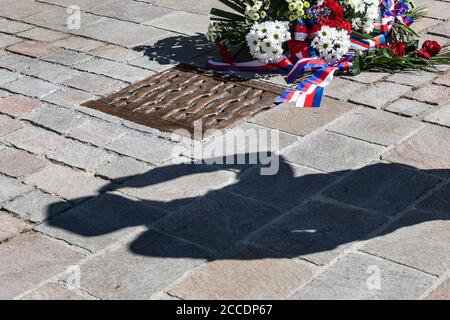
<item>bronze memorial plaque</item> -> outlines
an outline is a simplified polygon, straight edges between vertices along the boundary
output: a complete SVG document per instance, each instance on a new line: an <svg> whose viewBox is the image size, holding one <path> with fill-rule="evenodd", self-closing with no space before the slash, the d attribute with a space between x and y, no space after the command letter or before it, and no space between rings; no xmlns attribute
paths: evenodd
<svg viewBox="0 0 450 320"><path fill-rule="evenodd" d="M89 101L82 105L163 131L171 132L178 129L185 129L192 135L194 131L194 122L201 120L202 133L209 129L223 129L235 124L241 120L254 115L262 110L268 109L274 106L274 100L284 89L274 86L268 85L252 80L244 80L237 77L199 69L195 67L180 65L154 75L144 80L129 86L114 94L96 101Z"/></svg>

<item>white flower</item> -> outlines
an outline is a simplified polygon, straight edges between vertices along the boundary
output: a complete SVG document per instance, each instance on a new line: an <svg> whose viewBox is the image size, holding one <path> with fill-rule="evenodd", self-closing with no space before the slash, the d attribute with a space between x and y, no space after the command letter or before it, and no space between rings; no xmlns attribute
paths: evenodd
<svg viewBox="0 0 450 320"><path fill-rule="evenodd" d="M350 47L350 37L345 30L339 30L327 26L323 26L316 36L312 42L312 47L317 50L318 54L326 63L330 64L334 64L341 59L343 55L347 54Z"/></svg>
<svg viewBox="0 0 450 320"><path fill-rule="evenodd" d="M280 21L266 21L268 22L255 23L246 37L247 44L253 57L266 63L268 62L275 61L281 57L283 53L283 49L282 47L283 43L290 39L291 35L289 31L289 23Z"/></svg>

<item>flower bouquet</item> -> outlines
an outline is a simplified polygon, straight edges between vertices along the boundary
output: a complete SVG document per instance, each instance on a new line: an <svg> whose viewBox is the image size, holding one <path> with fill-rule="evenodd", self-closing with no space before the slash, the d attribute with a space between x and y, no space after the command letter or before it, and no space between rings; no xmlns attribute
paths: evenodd
<svg viewBox="0 0 450 320"><path fill-rule="evenodd" d="M208 61L208 67L215 70L265 72L286 74L288 83L300 82L295 89L286 90L275 102L295 102L297 107L319 107L324 87L331 81L335 72L341 72L355 75L364 70L373 69L403 70L434 69L439 65L450 63L450 51L444 49L435 41L428 40L419 48L419 37L410 26L414 21L424 17L426 10L422 7L415 7L411 1L407 3L394 0L218 0L231 10L211 9L211 21L206 37L218 47L222 61ZM243 51L252 56L255 60L238 63L237 58Z"/></svg>

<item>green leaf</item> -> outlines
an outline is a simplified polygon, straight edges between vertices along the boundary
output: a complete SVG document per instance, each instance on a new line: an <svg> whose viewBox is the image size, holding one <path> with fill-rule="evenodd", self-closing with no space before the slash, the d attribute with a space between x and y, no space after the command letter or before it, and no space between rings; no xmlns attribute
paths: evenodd
<svg viewBox="0 0 450 320"><path fill-rule="evenodd" d="M240 14L245 14L245 7L240 3L236 3L235 1L229 0L220 0L218 1L224 4L237 12L242 13Z"/></svg>
<svg viewBox="0 0 450 320"><path fill-rule="evenodd" d="M359 75L357 74L361 73L360 65L361 55L357 55L354 57L354 61L352 63L352 72L354 76Z"/></svg>
<svg viewBox="0 0 450 320"><path fill-rule="evenodd" d="M211 11L211 15L212 15L223 18L227 18L234 21L245 21L246 18L244 16L233 13L218 9L214 8Z"/></svg>
<svg viewBox="0 0 450 320"><path fill-rule="evenodd" d="M417 50L419 45L419 40L413 40L409 41L406 45L406 51L407 53L412 52Z"/></svg>

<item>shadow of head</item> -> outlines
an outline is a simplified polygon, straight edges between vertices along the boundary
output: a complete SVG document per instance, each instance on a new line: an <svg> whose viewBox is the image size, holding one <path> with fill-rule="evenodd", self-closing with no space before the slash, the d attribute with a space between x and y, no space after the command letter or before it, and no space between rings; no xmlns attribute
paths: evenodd
<svg viewBox="0 0 450 320"><path fill-rule="evenodd" d="M278 171L272 175L261 175L262 164L244 165L194 163L179 163L155 168L144 174L126 177L120 184L113 183L102 189L100 195L72 200L79 205L66 212L58 213L59 206L57 202L48 208L48 230L61 229L83 237L83 243L93 243L106 236L120 235L131 229L144 226L145 230L129 244L130 251L140 255L162 257L181 257L216 259L229 256L228 252L241 243L252 243L265 249L254 254L234 255L235 259L251 259L267 257L311 257L321 264L336 248L342 248L356 241L378 236L372 233L401 213L402 217L380 234L390 233L398 229L432 220L446 219L450 218L450 185L444 183L450 176L450 170L420 170L406 165L387 163L376 163L351 171L347 170L325 173L287 162L284 158L279 157Z"/></svg>

